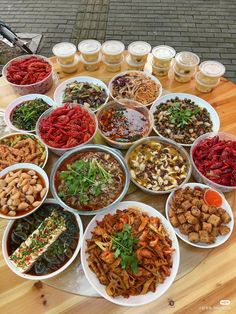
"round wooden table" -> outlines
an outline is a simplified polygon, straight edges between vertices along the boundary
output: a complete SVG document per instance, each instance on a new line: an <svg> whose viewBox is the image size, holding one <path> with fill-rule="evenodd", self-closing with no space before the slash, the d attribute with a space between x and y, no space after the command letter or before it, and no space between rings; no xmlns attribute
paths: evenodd
<svg viewBox="0 0 236 314"><path fill-rule="evenodd" d="M94 313L98 314L109 313L138 313L200 313L209 311L211 313L236 313L235 287L236 282L236 239L234 231L229 240L221 246L210 251L194 249L179 243L183 252L181 261L182 267L178 278L167 292L158 300L148 305L137 308L126 308L115 305L102 298L93 298L75 295L52 287L44 283L36 283L22 279L9 270L0 251L0 301L0 313L51 313ZM196 91L194 79L189 83L182 84L174 81L172 77L160 79L166 92L184 92L196 95L208 101L218 112L221 122L221 130L236 134L236 85L223 77L218 87L212 93L204 94ZM92 72L85 72L81 64L75 74L67 75L61 72L56 62L55 58L51 58L57 75L54 85L47 95L52 96L56 86L62 81L75 76L94 76L107 83L116 73L107 72L104 65L100 66L99 70ZM128 195L126 199L138 200L149 204L162 211L166 197L156 197L137 191ZM2 77L0 83L0 109L5 109L12 100L18 97ZM235 214L236 208L235 193L230 193L226 196ZM6 224L6 220L0 220L0 239ZM60 284L56 280L48 283L61 289ZM223 305L223 300L229 300L228 305ZM125 62L122 67L122 71L127 69ZM52 157L47 168L49 173ZM148 64L146 69L151 70Z"/></svg>

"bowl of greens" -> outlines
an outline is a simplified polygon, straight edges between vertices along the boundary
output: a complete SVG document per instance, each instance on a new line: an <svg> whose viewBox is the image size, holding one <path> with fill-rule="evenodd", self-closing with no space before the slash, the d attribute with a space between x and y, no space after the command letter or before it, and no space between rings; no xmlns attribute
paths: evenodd
<svg viewBox="0 0 236 314"><path fill-rule="evenodd" d="M23 132L35 132L37 122L40 116L47 110L52 107L56 107L56 103L49 97L45 95L39 94L30 94L28 95L22 96L16 99L10 103L5 112L5 121L8 127L14 131Z"/></svg>

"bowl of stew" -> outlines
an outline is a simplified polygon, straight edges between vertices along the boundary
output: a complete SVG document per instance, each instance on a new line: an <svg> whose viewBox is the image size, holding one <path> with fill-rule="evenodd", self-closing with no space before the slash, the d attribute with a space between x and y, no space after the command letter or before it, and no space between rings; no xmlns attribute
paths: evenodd
<svg viewBox="0 0 236 314"><path fill-rule="evenodd" d="M16 274L24 279L37 280L43 280L54 277L66 269L74 260L78 254L82 243L83 231L83 226L79 215L75 215L62 207L53 199L46 199L37 212L33 213L29 216L9 222L4 232L2 243L2 250L5 261L10 269Z"/></svg>
<svg viewBox="0 0 236 314"><path fill-rule="evenodd" d="M52 195L63 207L76 214L85 215L92 215L107 212L123 199L129 187L130 178L127 166L121 154L114 149L103 145L96 145L88 144L68 152L58 159L52 170L50 178L50 184Z"/></svg>
<svg viewBox="0 0 236 314"><path fill-rule="evenodd" d="M109 145L119 149L127 149L134 143L138 140L144 137L149 135L152 129L153 125L153 120L151 112L145 107L141 104L135 101L126 99L119 102L115 101L112 101L103 106L97 113L98 124L98 128L99 132L102 137Z"/></svg>

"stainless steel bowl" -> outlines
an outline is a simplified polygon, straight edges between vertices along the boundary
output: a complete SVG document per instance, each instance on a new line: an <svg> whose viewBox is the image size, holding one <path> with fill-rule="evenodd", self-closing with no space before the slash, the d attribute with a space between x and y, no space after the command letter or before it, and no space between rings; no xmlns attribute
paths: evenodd
<svg viewBox="0 0 236 314"><path fill-rule="evenodd" d="M85 145L74 149L66 153L57 160L53 167L50 177L50 186L53 197L58 201L60 205L75 214L84 215L94 215L107 212L117 205L125 196L129 187L130 179L128 168L124 159L119 151L115 149L102 145L96 145L91 144ZM55 177L57 170L63 161L72 155L81 152L90 150L99 151L108 153L114 157L119 163L123 170L125 174L125 183L122 191L118 198L112 203L106 207L102 208L98 210L90 211L84 210L78 210L69 206L61 200L61 199L58 195L55 185Z"/></svg>

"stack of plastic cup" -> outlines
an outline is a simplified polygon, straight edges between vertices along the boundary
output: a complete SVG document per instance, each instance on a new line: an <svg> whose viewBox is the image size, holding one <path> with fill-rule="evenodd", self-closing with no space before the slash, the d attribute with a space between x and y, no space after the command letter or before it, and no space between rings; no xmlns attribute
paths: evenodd
<svg viewBox="0 0 236 314"><path fill-rule="evenodd" d="M206 61L201 63L199 67L199 71L196 75L195 77L196 83L196 89L204 93L210 92L219 84L220 78L220 77L224 75L225 71L225 69L224 65L219 62L215 61Z"/></svg>
<svg viewBox="0 0 236 314"><path fill-rule="evenodd" d="M127 57L126 56L126 61L130 69L135 70L143 70L149 53L150 53L151 49L151 45L149 43L142 41L134 41L136 42L132 42L128 47L128 51L129 53Z"/></svg>
<svg viewBox="0 0 236 314"><path fill-rule="evenodd" d="M119 41L113 40L109 40L111 41L106 41L102 46L102 51L103 55L102 60L103 62L106 66L106 70L109 72L118 72L121 70L121 66L123 62L124 58L123 54L125 47L123 43Z"/></svg>
<svg viewBox="0 0 236 314"><path fill-rule="evenodd" d="M195 54L191 52L187 51L183 51L176 54L175 59L175 64L173 65L174 75L175 80L182 83L188 82L193 78L196 73L197 69L197 67L200 61L199 57Z"/></svg>
<svg viewBox="0 0 236 314"><path fill-rule="evenodd" d="M167 76L169 71L171 67L171 63L176 53L175 49L169 46L163 45L159 45L161 46L157 46L152 49L153 60L152 63L152 74L158 77L162 77Z"/></svg>
<svg viewBox="0 0 236 314"><path fill-rule="evenodd" d="M84 40L79 43L78 48L81 54L81 60L84 66L84 69L87 71L94 71L98 70L101 62L101 54L100 52L101 48L101 44L99 41L91 39L87 39L89 40Z"/></svg>
<svg viewBox="0 0 236 314"><path fill-rule="evenodd" d="M78 55L76 53L76 47L74 44L66 42L62 42L55 45L52 50L54 55L57 57L57 61L61 68L63 72L68 73L68 74L76 72L78 67L79 59Z"/></svg>

